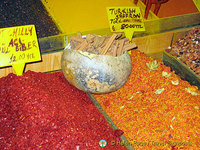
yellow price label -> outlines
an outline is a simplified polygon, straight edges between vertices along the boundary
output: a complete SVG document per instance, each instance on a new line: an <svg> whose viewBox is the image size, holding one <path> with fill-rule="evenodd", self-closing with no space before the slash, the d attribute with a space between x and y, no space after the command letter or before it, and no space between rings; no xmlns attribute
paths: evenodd
<svg viewBox="0 0 200 150"><path fill-rule="evenodd" d="M39 47L36 33L35 26L33 25L26 25L24 26L20 26L5 28L0 29L0 67L12 66L15 71L17 75L22 75L24 69L25 63L40 61L41 59Z"/></svg>
<svg viewBox="0 0 200 150"><path fill-rule="evenodd" d="M110 28L111 31L114 32L124 32L126 37L130 39L130 42L135 31L145 31L145 28L142 15L139 7L106 7L107 11Z"/></svg>

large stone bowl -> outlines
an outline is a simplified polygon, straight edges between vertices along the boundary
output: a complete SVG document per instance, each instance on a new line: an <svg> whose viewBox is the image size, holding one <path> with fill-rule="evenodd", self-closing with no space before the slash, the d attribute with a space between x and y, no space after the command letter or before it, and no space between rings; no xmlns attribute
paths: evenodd
<svg viewBox="0 0 200 150"><path fill-rule="evenodd" d="M69 49L65 48L63 52L61 63L62 70L66 79L73 85L77 88L83 91L91 93L100 94L112 92L118 89L124 85L128 79L131 72L131 66L132 68L130 55L126 51L123 55L116 57L108 55L98 55L90 53L77 50Z"/></svg>

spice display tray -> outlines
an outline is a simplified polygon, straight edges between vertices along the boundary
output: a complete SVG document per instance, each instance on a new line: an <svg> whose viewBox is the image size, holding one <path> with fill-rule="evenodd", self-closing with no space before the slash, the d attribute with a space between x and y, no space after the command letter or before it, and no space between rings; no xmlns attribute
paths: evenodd
<svg viewBox="0 0 200 150"><path fill-rule="evenodd" d="M175 56L174 56L168 52L164 51L163 53L162 60L163 61L165 65L170 66L175 72L177 74L181 77L181 79L185 80L189 82L190 82L190 84L198 86L200 89L200 76L199 76L184 63ZM170 48L173 44L174 46L178 40L186 36L190 30L191 31L194 27L198 27L200 26L195 26L193 27L184 29L185 30L175 31L174 32L172 36Z"/></svg>
<svg viewBox="0 0 200 150"><path fill-rule="evenodd" d="M196 74L188 67L174 56L167 52L163 52L163 54L162 61L163 61L165 65L170 66L175 72L177 74L182 78L180 79L187 80L189 82L190 82L191 85L195 85L199 87L200 89L200 77Z"/></svg>
<svg viewBox="0 0 200 150"><path fill-rule="evenodd" d="M95 106L99 111L100 112L101 112L108 123L111 128L112 126L112 129L118 129L118 128L111 119L106 113L104 110L97 101L91 93L87 93L88 96ZM129 141L128 141L124 135L123 135L119 138L121 138L122 142L126 148L130 150L134 150L134 149L131 145Z"/></svg>

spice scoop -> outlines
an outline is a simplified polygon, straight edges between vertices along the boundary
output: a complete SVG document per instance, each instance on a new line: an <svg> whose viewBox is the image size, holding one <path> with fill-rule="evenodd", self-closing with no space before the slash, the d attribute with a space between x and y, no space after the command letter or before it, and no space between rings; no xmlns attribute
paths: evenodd
<svg viewBox="0 0 200 150"><path fill-rule="evenodd" d="M125 46L121 46L120 53L117 50L120 46L121 41L115 39L120 35L116 34L107 39L107 36L98 36L90 35L90 37L86 37L87 41L81 41L82 39L75 37L78 39L72 40L70 43L64 50L63 53L61 63L62 70L65 77L68 81L70 83L79 89L86 92L98 94L102 94L112 92L120 88L125 84L128 79L131 72L131 59L129 53L122 48ZM124 38L123 43L127 42ZM89 49L85 50L87 46ZM96 41L95 38L99 38ZM115 45L120 45L118 46Z"/></svg>

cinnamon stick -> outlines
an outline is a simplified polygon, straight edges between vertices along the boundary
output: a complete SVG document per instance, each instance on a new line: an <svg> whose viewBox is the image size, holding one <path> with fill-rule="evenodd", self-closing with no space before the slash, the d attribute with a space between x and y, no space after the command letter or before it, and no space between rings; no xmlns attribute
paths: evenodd
<svg viewBox="0 0 200 150"><path fill-rule="evenodd" d="M107 51L110 47L113 42L117 36L117 34L113 34L110 38L108 42L104 48L102 52L103 55L106 54Z"/></svg>
<svg viewBox="0 0 200 150"><path fill-rule="evenodd" d="M100 39L100 37L99 36L95 36L94 39L93 45L94 47L98 47L98 43Z"/></svg>
<svg viewBox="0 0 200 150"><path fill-rule="evenodd" d="M83 42L84 40L85 39L74 37L76 36L71 36L71 40L73 40L79 42Z"/></svg>
<svg viewBox="0 0 200 150"><path fill-rule="evenodd" d="M77 34L77 38L80 39L82 39L82 35L79 31Z"/></svg>
<svg viewBox="0 0 200 150"><path fill-rule="evenodd" d="M124 46L124 51L128 51L129 50L137 47L135 43L132 43Z"/></svg>
<svg viewBox="0 0 200 150"><path fill-rule="evenodd" d="M94 42L94 38L97 36L90 34L89 33L86 37L86 39L89 43L93 43Z"/></svg>
<svg viewBox="0 0 200 150"><path fill-rule="evenodd" d="M103 49L104 48L109 40L109 37L105 37L105 38L104 42L99 46Z"/></svg>
<svg viewBox="0 0 200 150"><path fill-rule="evenodd" d="M123 39L119 41L119 49L117 51L117 56L120 56L123 52L123 48L125 41L124 39Z"/></svg>
<svg viewBox="0 0 200 150"><path fill-rule="evenodd" d="M98 46L99 47L103 44L107 36L102 36L99 41Z"/></svg>
<svg viewBox="0 0 200 150"><path fill-rule="evenodd" d="M89 45L87 41L85 39L84 43L83 41L79 49L77 50L82 50Z"/></svg>
<svg viewBox="0 0 200 150"><path fill-rule="evenodd" d="M119 42L117 40L115 45L113 45L113 46L112 50L113 48L112 52L112 56L116 57L117 55L117 50Z"/></svg>
<svg viewBox="0 0 200 150"><path fill-rule="evenodd" d="M98 50L98 54L101 54L102 53L102 49L103 48L99 47L96 49Z"/></svg>
<svg viewBox="0 0 200 150"><path fill-rule="evenodd" d="M123 35L120 33L111 35L113 36L109 36L103 35L105 36L100 36L93 34L88 34L86 37L86 39L83 39L81 33L77 33L77 36L71 36L70 42L71 46L73 49L85 51L90 52L95 54L106 55L111 55L115 57L118 56L122 55L124 51L127 51L137 47L135 43L130 43L130 39L126 38L120 40L116 40L122 36Z"/></svg>
<svg viewBox="0 0 200 150"><path fill-rule="evenodd" d="M118 33L116 39L120 38L122 35L122 33Z"/></svg>

